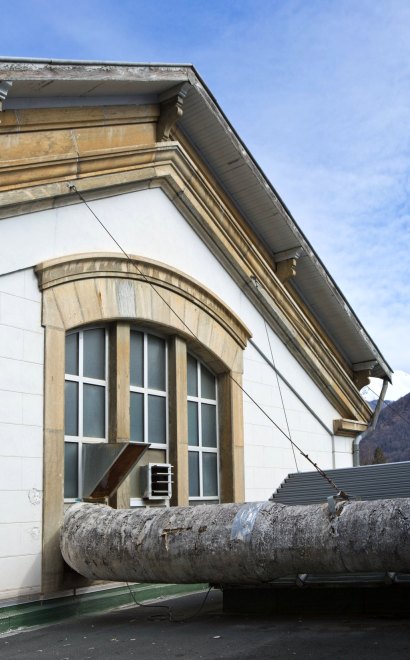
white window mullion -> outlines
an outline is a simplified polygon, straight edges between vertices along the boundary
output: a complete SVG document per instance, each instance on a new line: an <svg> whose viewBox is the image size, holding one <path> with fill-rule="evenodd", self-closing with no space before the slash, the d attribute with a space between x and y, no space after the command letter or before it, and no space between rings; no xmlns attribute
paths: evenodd
<svg viewBox="0 0 410 660"><path fill-rule="evenodd" d="M144 442L148 442L149 435L148 434L148 395L147 391L148 385L148 340L147 335L145 332L143 335L143 395L143 422Z"/></svg>
<svg viewBox="0 0 410 660"><path fill-rule="evenodd" d="M79 438L83 438L83 332L81 331L77 334L79 334L79 363L78 368L79 378L78 397L79 395L78 412L78 430Z"/></svg>
<svg viewBox="0 0 410 660"><path fill-rule="evenodd" d="M168 400L165 391L165 396L166 400L165 405L165 415L166 433L165 437L166 441L166 462L169 463L169 409ZM165 383L166 391L168 391L168 342L165 342Z"/></svg>
<svg viewBox="0 0 410 660"><path fill-rule="evenodd" d="M200 402L201 398L201 378L200 363L198 359L197 361L197 385L198 399Z"/></svg>
<svg viewBox="0 0 410 660"><path fill-rule="evenodd" d="M82 454L83 422L83 350L84 346L83 341L83 333L81 330L78 334L78 353L79 357L78 372L79 376L78 391L78 460L78 497L82 498Z"/></svg>
<svg viewBox="0 0 410 660"><path fill-rule="evenodd" d="M105 330L105 384L104 382L105 388L105 439L108 443L108 438L109 412L109 389L108 385L109 371L109 332L107 327Z"/></svg>
<svg viewBox="0 0 410 660"><path fill-rule="evenodd" d="M200 497L203 498L203 481L202 458L202 416L201 403L200 398L197 404L198 408L198 449L199 459L198 463L199 467L199 489Z"/></svg>

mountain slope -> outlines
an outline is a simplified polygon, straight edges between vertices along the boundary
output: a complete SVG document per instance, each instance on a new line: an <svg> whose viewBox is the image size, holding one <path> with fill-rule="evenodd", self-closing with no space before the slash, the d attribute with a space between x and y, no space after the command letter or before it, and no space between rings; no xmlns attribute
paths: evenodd
<svg viewBox="0 0 410 660"><path fill-rule="evenodd" d="M373 462L375 453L377 448L381 449L387 462L395 462L399 461L410 460L410 392L396 401L390 403L384 407L380 414L378 422L375 430L367 435L360 444L360 456L361 464L368 464ZM380 451L377 454L380 459Z"/></svg>

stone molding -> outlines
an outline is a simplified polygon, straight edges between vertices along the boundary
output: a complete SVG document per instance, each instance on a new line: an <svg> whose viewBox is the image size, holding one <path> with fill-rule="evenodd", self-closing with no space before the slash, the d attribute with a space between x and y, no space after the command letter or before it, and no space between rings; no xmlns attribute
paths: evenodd
<svg viewBox="0 0 410 660"><path fill-rule="evenodd" d="M65 108L40 108L5 110L2 115L2 121L0 125L0 134L9 133L41 132L52 130L70 130L74 128L88 128L100 126L113 126L157 122L160 112L159 104L145 104L143 105L136 105L118 106L114 105L106 106L69 107Z"/></svg>
<svg viewBox="0 0 410 660"><path fill-rule="evenodd" d="M189 89L190 84L186 82L176 87L161 95L161 107L160 116L158 120L156 136L158 142L171 139L171 132L179 118L182 117L183 111L183 104Z"/></svg>
<svg viewBox="0 0 410 660"><path fill-rule="evenodd" d="M337 435L355 438L358 434L365 432L368 427L366 423L348 419L337 419L333 421L333 426L334 434Z"/></svg>
<svg viewBox="0 0 410 660"><path fill-rule="evenodd" d="M155 141L154 125L146 132L146 124L134 127L145 132L137 137L130 127L123 127L121 147L111 132L109 138L102 132L98 133L100 149L87 149L89 142L85 141L83 150L72 153L71 146L65 154L61 152L51 160L49 156L25 159L8 169L8 177L0 194L0 218L7 216L79 202L74 193L68 194L67 182L76 180L77 186L89 200L151 187L161 188L203 240L255 306L267 320L290 351L342 417L366 421L370 419L371 411L360 395L354 382L352 369L289 283L282 283L275 272L274 257L269 253L183 138L177 131L178 142L147 143L142 140ZM252 278L260 284L258 292L252 284ZM129 138L124 137L129 128L131 132Z"/></svg>
<svg viewBox="0 0 410 660"><path fill-rule="evenodd" d="M74 327L111 319L138 319L139 323L147 322L162 326L185 336L192 342L200 341L201 346L206 346L221 363L216 370L220 372L224 370L241 371L241 355L251 334L236 314L209 290L180 271L153 260L131 255L132 264L123 254L92 253L73 255L38 264L35 269L43 296L43 324L68 330Z"/></svg>

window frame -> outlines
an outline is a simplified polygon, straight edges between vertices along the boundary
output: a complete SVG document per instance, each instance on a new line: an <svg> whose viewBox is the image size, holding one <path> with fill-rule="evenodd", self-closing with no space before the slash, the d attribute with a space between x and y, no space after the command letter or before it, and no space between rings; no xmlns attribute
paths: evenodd
<svg viewBox="0 0 410 660"><path fill-rule="evenodd" d="M65 373L64 382L74 382L78 384L77 400L78 420L78 436L66 435L64 427L64 446L69 443L76 444L78 448L77 465L77 478L78 488L76 497L68 497L64 496L64 502L69 503L74 502L83 497L82 488L82 477L83 465L82 448L83 444L95 444L103 442L108 442L109 428L109 382L110 378L109 369L109 347L110 341L109 330L108 326L94 325L74 329L66 332L65 338L71 335L78 334L78 375ZM105 408L104 415L104 420L105 438L97 437L84 436L83 432L84 422L83 414L84 410L84 384L88 384L97 386L104 387L104 404ZM104 363L105 379L103 380L84 376L84 332L97 329L104 330Z"/></svg>
<svg viewBox="0 0 410 660"><path fill-rule="evenodd" d="M169 357L168 342L167 337L163 335L143 326L137 326L131 323L129 327L130 335L130 361L129 365L130 373L130 381L129 385L130 397L130 418L131 416L131 393L139 393L143 395L144 427L144 437L143 442L148 443L149 420L148 413L148 402L149 396L157 396L165 399L165 443L156 443L150 442L150 449L156 449L165 450L168 461L169 445L169 408L170 404L169 389L169 370L168 363ZM164 341L165 347L165 390L156 390L148 387L148 336L156 337ZM143 336L143 386L131 385L131 338L132 332L140 332ZM131 418L129 432L130 438L130 442L137 442L131 439Z"/></svg>
<svg viewBox="0 0 410 660"><path fill-rule="evenodd" d="M189 459L189 453L198 453L199 487L199 496L190 496L188 482L188 492L189 502L195 502L206 501L219 502L221 497L220 480L220 451L219 442L220 430L218 397L219 399L218 384L218 376L202 361L197 358L193 353L189 352L187 355L187 370L190 356L196 361L196 380L197 396L188 394L188 383L187 386L187 417L188 415L188 406L189 402L193 402L197 404L198 415L197 416L197 423L198 445L193 445L189 444L189 432L188 435L188 461ZM208 495L204 495L203 490L204 475L203 458L203 454L216 454L217 460L217 495L213 496ZM215 425L216 447L207 447L202 444L202 404L215 406ZM201 371L203 366L215 379L215 399L209 399L202 396Z"/></svg>

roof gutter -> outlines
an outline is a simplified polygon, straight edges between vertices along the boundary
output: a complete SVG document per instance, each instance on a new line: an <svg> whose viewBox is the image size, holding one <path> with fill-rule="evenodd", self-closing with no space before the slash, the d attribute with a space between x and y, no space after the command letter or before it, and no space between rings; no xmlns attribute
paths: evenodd
<svg viewBox="0 0 410 660"><path fill-rule="evenodd" d="M151 63L143 62L111 61L103 60L77 60L53 58L14 57L0 56L0 62L26 63L30 64L34 64L71 65L110 66L142 67L157 66L170 68L181 67L194 68L192 64L188 63L167 63L153 62Z"/></svg>
<svg viewBox="0 0 410 660"><path fill-rule="evenodd" d="M354 439L353 444L353 466L356 467L360 466L360 443L369 433L373 431L376 427L385 397L388 385L389 385L389 380L386 376L383 380L383 384L381 392L373 414L371 422L367 430L360 434Z"/></svg>

